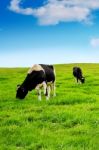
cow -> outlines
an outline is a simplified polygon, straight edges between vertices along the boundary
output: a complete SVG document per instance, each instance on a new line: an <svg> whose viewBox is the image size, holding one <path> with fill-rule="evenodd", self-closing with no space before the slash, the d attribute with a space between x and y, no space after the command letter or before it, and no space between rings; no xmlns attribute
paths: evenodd
<svg viewBox="0 0 99 150"><path fill-rule="evenodd" d="M85 77L83 77L81 68L79 67L73 67L73 74L76 79L77 79L77 84L79 80L81 82L79 83L84 83L85 81Z"/></svg>
<svg viewBox="0 0 99 150"><path fill-rule="evenodd" d="M36 64L32 66L33 67L29 69L27 73L26 77L22 84L17 86L16 98L22 99L26 98L24 97L29 93L27 92L34 90L32 89L36 89L38 94L38 99L41 100L41 88L45 89L44 90L44 96L45 94L47 101L50 97L50 90L52 90L53 94L53 96L57 95L55 93L55 70L53 66L53 65L37 64Z"/></svg>

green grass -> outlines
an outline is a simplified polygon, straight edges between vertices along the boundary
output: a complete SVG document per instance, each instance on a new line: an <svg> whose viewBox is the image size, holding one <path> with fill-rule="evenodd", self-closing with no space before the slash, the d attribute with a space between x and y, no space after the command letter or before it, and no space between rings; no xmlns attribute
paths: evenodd
<svg viewBox="0 0 99 150"><path fill-rule="evenodd" d="M16 85L22 82L26 75L28 68L16 68L12 69L2 68L0 70L0 150L98 150L99 148L99 64L71 64L65 65L55 65L57 78L56 83L56 92L57 96L55 98L51 97L51 98L48 102L43 95L41 103L37 99L36 91L31 91L24 100L18 100L15 98L16 92ZM80 84L76 84L74 78L72 74L72 67L77 65L81 67L86 78L86 83L81 85Z"/></svg>

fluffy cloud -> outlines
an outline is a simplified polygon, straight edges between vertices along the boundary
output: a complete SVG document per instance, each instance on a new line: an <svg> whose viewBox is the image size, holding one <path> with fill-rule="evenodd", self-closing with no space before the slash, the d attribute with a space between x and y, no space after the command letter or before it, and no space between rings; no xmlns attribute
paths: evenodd
<svg viewBox="0 0 99 150"><path fill-rule="evenodd" d="M15 12L18 13L26 15L31 15L38 18L39 24L46 25L58 24L60 22L68 22L72 21L85 22L87 23L91 21L90 18L91 18L91 14L92 10L99 9L99 0L86 0L88 1L82 0L47 0L47 1L44 6L43 6L36 8L23 8L20 6L20 2L21 4L22 0L11 0L9 8L10 10Z"/></svg>
<svg viewBox="0 0 99 150"><path fill-rule="evenodd" d="M91 42L90 42L93 47L98 47L99 45L99 38L95 38L91 39Z"/></svg>

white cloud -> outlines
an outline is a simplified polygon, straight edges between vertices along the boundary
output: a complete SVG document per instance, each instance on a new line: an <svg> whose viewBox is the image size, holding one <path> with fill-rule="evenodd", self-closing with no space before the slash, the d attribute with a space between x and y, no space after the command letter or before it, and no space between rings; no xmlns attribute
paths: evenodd
<svg viewBox="0 0 99 150"><path fill-rule="evenodd" d="M98 47L99 45L99 38L93 38L93 40L92 38L90 42L93 47Z"/></svg>
<svg viewBox="0 0 99 150"><path fill-rule="evenodd" d="M99 9L99 0L86 0L88 1L82 0L48 0L46 4L45 2L45 5L37 8L23 8L20 6L20 2L21 4L22 0L11 0L9 8L10 10L15 12L18 13L26 15L31 15L38 18L38 20L39 24L46 25L58 24L60 22L67 22L74 21L83 22L87 22L85 23L91 22L90 17L91 19L91 14L92 10Z"/></svg>

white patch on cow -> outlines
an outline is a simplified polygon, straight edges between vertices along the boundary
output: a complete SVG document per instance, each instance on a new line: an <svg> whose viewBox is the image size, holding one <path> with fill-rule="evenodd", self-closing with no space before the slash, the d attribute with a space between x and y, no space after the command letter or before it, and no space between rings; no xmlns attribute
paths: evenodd
<svg viewBox="0 0 99 150"><path fill-rule="evenodd" d="M48 98L50 98L50 90L51 92L50 86L47 87L48 93Z"/></svg>
<svg viewBox="0 0 99 150"><path fill-rule="evenodd" d="M44 91L44 95L46 95L46 90L47 86L45 81L41 84L43 84Z"/></svg>
<svg viewBox="0 0 99 150"><path fill-rule="evenodd" d="M34 71L39 71L43 70L45 72L43 68L40 66L42 65L36 64L32 66L33 67L28 70L28 74L30 74Z"/></svg>

